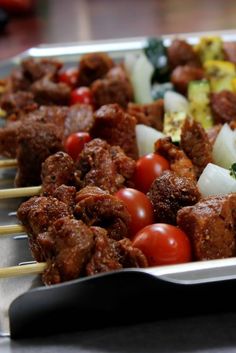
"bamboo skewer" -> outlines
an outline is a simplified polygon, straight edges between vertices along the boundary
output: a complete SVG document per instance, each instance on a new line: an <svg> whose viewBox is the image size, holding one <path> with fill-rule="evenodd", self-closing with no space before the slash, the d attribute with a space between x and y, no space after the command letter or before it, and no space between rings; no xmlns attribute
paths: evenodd
<svg viewBox="0 0 236 353"><path fill-rule="evenodd" d="M1 160L0 161L0 168L12 168L17 166L17 160L15 159L3 159Z"/></svg>
<svg viewBox="0 0 236 353"><path fill-rule="evenodd" d="M46 263L44 262L40 263L37 263L18 266L5 267L1 268L0 269L0 278L16 277L26 275L34 274L38 274L42 273L45 269L46 267Z"/></svg>
<svg viewBox="0 0 236 353"><path fill-rule="evenodd" d="M41 190L41 186L34 186L32 187L28 187L14 188L4 189L0 189L0 199L5 199L9 198L22 197L35 196L40 194Z"/></svg>
<svg viewBox="0 0 236 353"><path fill-rule="evenodd" d="M15 225L6 225L0 226L0 236L15 234L21 233L25 233L25 228L21 225L13 224Z"/></svg>

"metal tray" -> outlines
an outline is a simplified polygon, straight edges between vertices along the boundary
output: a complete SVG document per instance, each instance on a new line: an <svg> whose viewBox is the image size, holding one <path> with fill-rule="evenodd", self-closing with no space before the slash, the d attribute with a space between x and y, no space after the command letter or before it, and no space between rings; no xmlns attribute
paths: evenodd
<svg viewBox="0 0 236 353"><path fill-rule="evenodd" d="M113 324L119 324L144 320L160 317L189 314L197 311L211 311L225 309L234 310L236 306L235 302L236 288L236 258L226 259L150 268L146 269L128 269L76 280L49 287L42 286L39 276L27 276L19 278L0 279L0 336L10 336L15 338L45 334L76 329L82 329ZM77 44L43 45L33 48L5 62L0 63L0 77L6 76L24 57L31 56L36 58L45 57L55 57L61 59L68 65L75 64L78 60L79 56L87 52L106 51L114 58L118 60L123 58L126 53L140 53L146 42L147 38L133 38L110 41L100 41ZM5 237L1 238L0 255L0 267L16 265L32 259L27 242L27 238L19 235L14 237ZM16 217L14 213L22 200L18 199L0 200L0 225L16 223ZM14 170L0 170L0 188L7 188L13 185ZM221 32L208 32L207 34L219 35L226 41L236 40L236 30ZM200 36L207 35L203 33L177 34L181 38L185 38L191 43L196 43ZM216 306L211 299L217 291L223 289L222 301ZM168 310L162 306L156 304L158 296L169 303ZM163 36L166 46L177 35ZM194 300L194 305L185 305L190 295Z"/></svg>

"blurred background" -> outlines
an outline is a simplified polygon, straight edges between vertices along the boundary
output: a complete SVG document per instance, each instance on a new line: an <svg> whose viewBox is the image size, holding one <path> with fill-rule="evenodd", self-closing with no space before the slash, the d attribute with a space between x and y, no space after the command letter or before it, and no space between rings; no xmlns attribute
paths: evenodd
<svg viewBox="0 0 236 353"><path fill-rule="evenodd" d="M141 36L157 36L163 34L230 29L236 28L236 0L230 0L107 0L0 0L0 60L13 56L33 46L43 43L76 42L81 41Z"/></svg>

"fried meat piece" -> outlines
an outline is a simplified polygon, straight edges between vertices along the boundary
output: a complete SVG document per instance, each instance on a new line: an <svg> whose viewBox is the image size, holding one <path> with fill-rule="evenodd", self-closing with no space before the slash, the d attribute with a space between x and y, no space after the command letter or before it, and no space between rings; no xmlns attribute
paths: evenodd
<svg viewBox="0 0 236 353"><path fill-rule="evenodd" d="M188 178L179 176L175 173L171 171L164 171L162 175L154 180L147 195L151 202L153 206L155 222L159 223L176 224L176 218L178 210L185 206L193 205L198 202L200 198L200 194L197 187L196 182Z"/></svg>
<svg viewBox="0 0 236 353"><path fill-rule="evenodd" d="M96 187L92 189L92 187L87 187L78 192L76 196L76 201L77 203L75 207L74 213L77 218L83 220L83 222L90 226L98 226L106 229L109 237L118 240L123 238L129 236L129 226L131 221L131 217L128 211L123 202L114 196Z"/></svg>
<svg viewBox="0 0 236 353"><path fill-rule="evenodd" d="M62 140L61 131L57 131L55 124L44 124L35 122L34 124L30 123L25 123L18 132L17 141L17 151L16 155L18 162L18 168L17 173L15 179L15 185L19 187L20 186L36 186L41 184L41 165L49 155L50 156L58 151L62 150Z"/></svg>
<svg viewBox="0 0 236 353"><path fill-rule="evenodd" d="M89 86L91 83L97 79L104 77L107 73L114 65L114 63L112 59L105 53L89 53L91 54L86 54L81 57L79 65L78 86Z"/></svg>
<svg viewBox="0 0 236 353"><path fill-rule="evenodd" d="M171 71L178 66L188 65L189 66L196 67L200 67L201 65L200 60L198 56L195 52L191 44L187 43L185 40L177 39L177 38L172 41L170 46L167 49L168 62L170 67Z"/></svg>
<svg viewBox="0 0 236 353"><path fill-rule="evenodd" d="M35 100L38 104L53 105L53 104L60 105L67 105L69 104L71 89L67 84L61 82L57 83L52 81L46 76L39 80L38 80L32 84L31 89L32 93L34 94Z"/></svg>
<svg viewBox="0 0 236 353"><path fill-rule="evenodd" d="M193 165L191 161L182 150L173 144L170 137L166 137L158 140L155 144L155 152L161 155L169 161L171 170L175 172L176 172L177 175L189 178L193 180L196 180L196 178Z"/></svg>
<svg viewBox="0 0 236 353"><path fill-rule="evenodd" d="M134 100L133 89L129 79L124 70L121 67L117 66L110 70L104 78L97 80L92 83L91 88L93 98L96 109L104 105L109 104L116 103L120 105L124 109L127 107L128 103Z"/></svg>
<svg viewBox="0 0 236 353"><path fill-rule="evenodd" d="M209 140L208 136L201 124L194 120L186 119L182 128L181 135L181 140L180 144L182 148L188 157L192 162L194 166L196 176L198 178L207 164L212 162L212 145Z"/></svg>
<svg viewBox="0 0 236 353"><path fill-rule="evenodd" d="M64 136L66 137L75 132L81 131L85 132L89 132L92 127L94 123L94 121L93 110L91 106L87 104L77 104L73 105L69 108L68 113L65 120L64 129Z"/></svg>
<svg viewBox="0 0 236 353"><path fill-rule="evenodd" d="M236 94L232 92L225 90L222 91L217 93L212 93L210 96L210 101L212 112L214 119L215 123L229 123L235 120L236 120Z"/></svg>
<svg viewBox="0 0 236 353"><path fill-rule="evenodd" d="M185 95L186 95L188 87L189 82L193 81L194 80L200 80L204 78L205 76L204 70L202 68L187 66L189 65L184 65L186 66L178 66L172 71L171 76L171 81L177 91Z"/></svg>
<svg viewBox="0 0 236 353"><path fill-rule="evenodd" d="M91 257L94 244L94 236L92 230L80 220L73 219L69 217L65 217L55 221L49 231L43 234L39 234L39 238L38 241L42 249L47 256L47 267L42 276L42 279L45 284L54 284L78 278L84 272L86 264Z"/></svg>
<svg viewBox="0 0 236 353"><path fill-rule="evenodd" d="M138 159L138 150L137 146L135 129L136 123L136 119L132 116L124 112L118 104L109 104L103 106L95 112L95 120L91 133L92 137L104 139L106 141L111 145L119 146L122 148L126 155L134 159Z"/></svg>
<svg viewBox="0 0 236 353"><path fill-rule="evenodd" d="M76 195L77 190L76 189L74 186L70 186L62 184L63 185L58 186L51 196L52 196L60 201L64 203L68 206L69 213L71 213L71 215L74 211Z"/></svg>
<svg viewBox="0 0 236 353"><path fill-rule="evenodd" d="M21 128L22 123L19 121L14 121L9 124L6 127L0 128L0 155L9 158L15 158L16 156L17 142L17 137L20 126Z"/></svg>
<svg viewBox="0 0 236 353"><path fill-rule="evenodd" d="M163 99L158 99L158 100L152 103L148 104L142 104L132 103L132 102L128 104L127 112L131 115L135 117L137 121L137 124L142 124L153 127L154 128L160 131L164 130L163 129L164 111L164 103Z"/></svg>
<svg viewBox="0 0 236 353"><path fill-rule="evenodd" d="M85 145L79 156L76 173L76 181L79 188L82 188L89 185L92 186L97 186L104 190L106 190L112 194L119 190L122 187L129 184L133 176L135 168L135 161L125 155L121 148L117 146L112 146L100 139L94 139Z"/></svg>
<svg viewBox="0 0 236 353"><path fill-rule="evenodd" d="M75 181L74 175L75 167L73 159L65 152L60 151L48 157L42 164L41 173L42 187L42 191L44 195L52 195L59 186L63 184L70 186L70 185L74 185Z"/></svg>
<svg viewBox="0 0 236 353"><path fill-rule="evenodd" d="M23 111L24 112L29 112L35 110L38 106L34 99L34 95L30 92L22 91L17 91L19 92L11 93L6 93L2 95L0 104L2 109L6 111L8 116L9 115L13 114L17 115Z"/></svg>
<svg viewBox="0 0 236 353"><path fill-rule="evenodd" d="M177 218L177 225L187 234L191 241L194 253L195 260L206 260L224 258L235 256L236 252L235 243L235 224L236 194L230 194L224 195L211 196L203 199L193 206L184 207L178 211Z"/></svg>
<svg viewBox="0 0 236 353"><path fill-rule="evenodd" d="M116 241L107 237L105 229L97 227L91 227L95 235L95 245L93 254L90 260L86 266L86 274L90 276L98 273L107 272L123 268L146 267L148 266L146 258L142 252L138 249L133 247L131 241L128 239L123 239L119 241Z"/></svg>
<svg viewBox="0 0 236 353"><path fill-rule="evenodd" d="M64 203L52 197L37 197L35 196L26 201L22 203L18 209L17 214L18 218L26 229L27 234L29 235L29 243L33 257L38 261L45 261L45 256L40 247L38 240L38 234L46 232L53 222L58 219L62 217L71 216L68 210L68 206Z"/></svg>

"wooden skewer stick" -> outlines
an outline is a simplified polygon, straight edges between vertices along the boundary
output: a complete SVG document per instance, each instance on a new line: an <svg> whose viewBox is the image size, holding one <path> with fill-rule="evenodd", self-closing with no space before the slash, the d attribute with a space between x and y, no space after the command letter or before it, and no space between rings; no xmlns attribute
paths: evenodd
<svg viewBox="0 0 236 353"><path fill-rule="evenodd" d="M0 278L16 277L25 275L36 274L42 273L45 269L46 267L46 263L44 262L40 263L28 264L27 265L17 266L6 267L0 268Z"/></svg>
<svg viewBox="0 0 236 353"><path fill-rule="evenodd" d="M0 236L8 235L13 234L25 233L25 228L21 225L13 224L15 225L4 225L0 226Z"/></svg>
<svg viewBox="0 0 236 353"><path fill-rule="evenodd" d="M34 186L32 187L26 187L16 188L4 189L0 189L0 199L5 199L9 198L22 197L35 196L40 194L41 190L41 186Z"/></svg>
<svg viewBox="0 0 236 353"><path fill-rule="evenodd" d="M15 159L3 159L1 160L0 161L0 168L12 168L17 166L17 160Z"/></svg>

